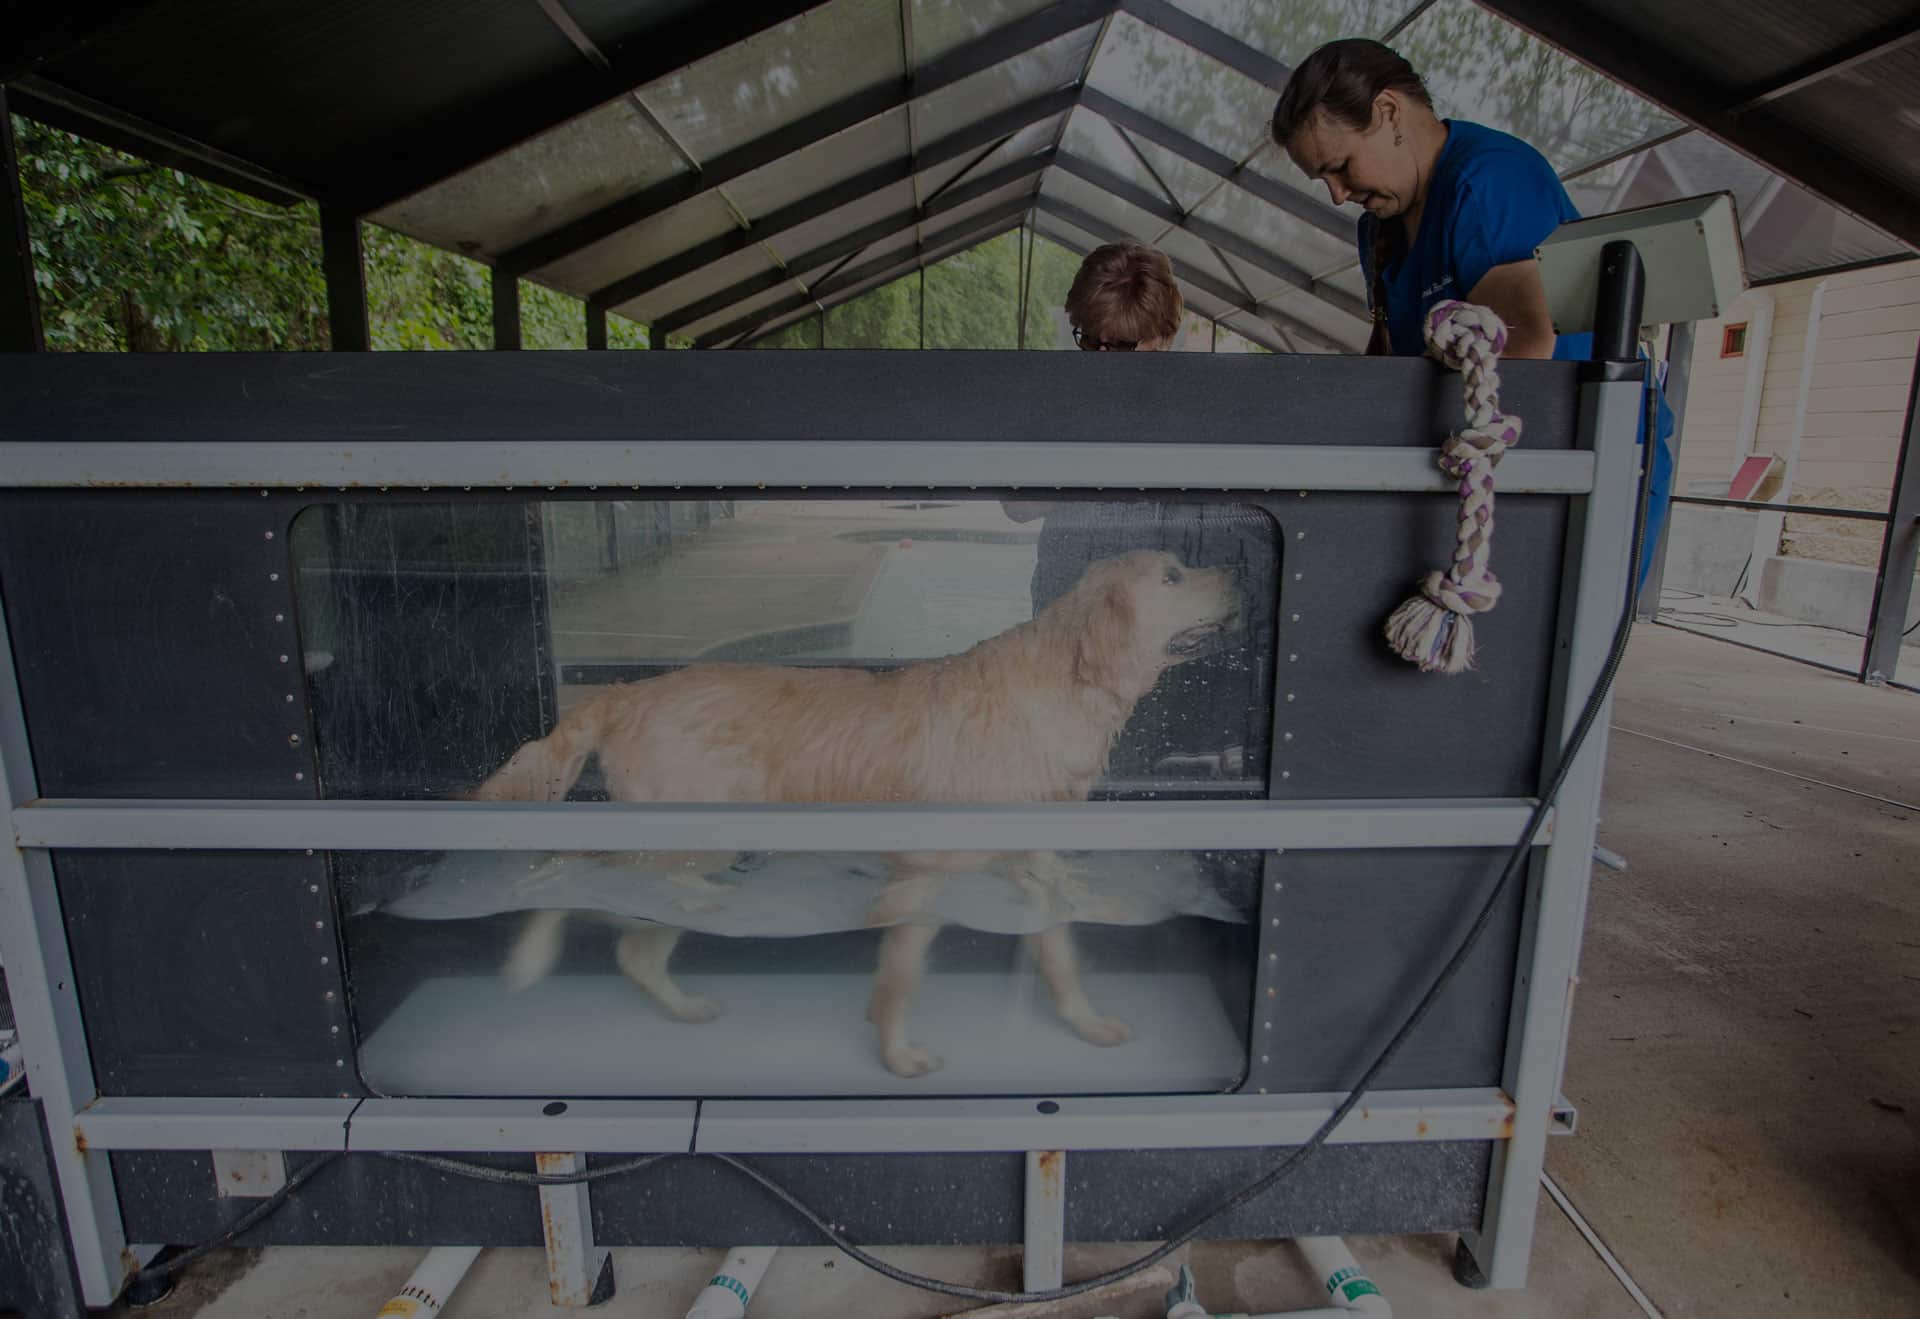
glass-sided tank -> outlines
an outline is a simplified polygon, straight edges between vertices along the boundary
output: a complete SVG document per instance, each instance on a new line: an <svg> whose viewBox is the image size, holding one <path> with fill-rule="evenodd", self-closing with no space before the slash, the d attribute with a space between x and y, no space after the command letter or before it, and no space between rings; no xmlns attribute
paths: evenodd
<svg viewBox="0 0 1920 1319"><path fill-rule="evenodd" d="M963 802L1262 797L1269 763L1280 534L1265 512L1236 504L918 498L695 500L488 498L314 504L293 523L300 618L325 796L364 799ZM359 1068L380 1094L632 1096L1163 1093L1229 1090L1247 1069L1260 857L1234 853L1008 853L987 836L969 854L750 853L713 838L711 852L336 852Z"/></svg>

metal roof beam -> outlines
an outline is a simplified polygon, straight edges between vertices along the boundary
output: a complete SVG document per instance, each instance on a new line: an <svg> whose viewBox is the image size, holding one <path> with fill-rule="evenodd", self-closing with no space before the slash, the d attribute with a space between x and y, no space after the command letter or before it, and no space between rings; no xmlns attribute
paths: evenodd
<svg viewBox="0 0 1920 1319"><path fill-rule="evenodd" d="M523 274L552 263L716 187L995 66L1100 20L1118 7L1119 0L1062 0L1044 10L995 30L922 67L915 76L877 84L712 159L700 173L677 176L625 197L502 254L498 263Z"/></svg>
<svg viewBox="0 0 1920 1319"><path fill-rule="evenodd" d="M1798 66L1766 86L1752 92L1728 111L1737 117L1900 49L1920 40L1920 18L1910 15Z"/></svg>
<svg viewBox="0 0 1920 1319"><path fill-rule="evenodd" d="M1566 5L1557 0L1479 0L1483 7L1656 103L1842 209L1909 244L1920 246L1920 198L1890 187L1865 163L1874 146L1871 136L1862 137L1860 153L1845 153L1800 129L1775 106L1738 116L1728 110L1724 84L1705 68L1675 58L1666 47L1598 17L1590 10Z"/></svg>
<svg viewBox="0 0 1920 1319"><path fill-rule="evenodd" d="M790 281L798 275L858 254L864 248L998 191L1019 180L1040 173L1054 156L1052 151L1044 151L1002 167L949 189L920 207L897 212L807 252L788 259L785 267L760 272L702 299L654 318L652 325L655 334L665 335L723 312L739 302Z"/></svg>
<svg viewBox="0 0 1920 1319"><path fill-rule="evenodd" d="M638 33L606 52L607 71L576 62L518 88L489 95L479 104L464 104L438 121L399 126L381 159L364 178L344 190L341 200L361 215L376 211L476 166L513 147L561 125L626 92L630 92L769 29L776 28L820 4L818 0L771 0L767 3L698 5L660 26Z"/></svg>
<svg viewBox="0 0 1920 1319"><path fill-rule="evenodd" d="M1364 321L1368 317L1363 303L1334 286L1319 284L1308 270L1218 224L1192 216L1167 198L1140 187L1108 168L1064 152L1056 161L1059 168L1146 212L1167 221L1213 247L1227 252L1303 291L1308 291L1339 310Z"/></svg>
<svg viewBox="0 0 1920 1319"><path fill-rule="evenodd" d="M754 221L745 230L735 230L656 263L592 293L587 301L608 307L623 303L761 242L765 242L853 202L914 177L918 173L989 146L1037 122L1070 110L1077 100L1077 90L1069 87L1039 97L961 129L928 145L918 156L892 160L814 193Z"/></svg>
<svg viewBox="0 0 1920 1319"><path fill-rule="evenodd" d="M1204 273L1195 271L1174 259L1173 264L1178 278L1218 301L1262 317L1284 323L1290 331L1334 351L1349 352L1354 350L1313 326L1277 309L1250 304L1240 291ZM1043 195L1036 200L1038 209L1087 232L1111 240L1125 238L1106 220L1069 203Z"/></svg>
<svg viewBox="0 0 1920 1319"><path fill-rule="evenodd" d="M294 180L119 109L37 77L27 77L7 86L13 112L137 157L249 195L275 205L291 206L318 194L309 183Z"/></svg>
<svg viewBox="0 0 1920 1319"><path fill-rule="evenodd" d="M695 340L695 348L709 348L739 338L752 338L776 321L797 311L834 301L833 294L856 290L856 286L871 285L912 269L932 254L970 246L1014 227L1032 204L1032 197L1022 194L979 215L971 216L934 233L903 252L886 254L873 260L829 275L812 288L709 331ZM911 222L896 232L912 229Z"/></svg>
<svg viewBox="0 0 1920 1319"><path fill-rule="evenodd" d="M1355 221L1342 212L1316 202L1304 192L1241 167L1240 163L1158 120L1091 87L1083 93L1081 105L1113 123L1168 150L1188 161L1346 242L1354 241Z"/></svg>

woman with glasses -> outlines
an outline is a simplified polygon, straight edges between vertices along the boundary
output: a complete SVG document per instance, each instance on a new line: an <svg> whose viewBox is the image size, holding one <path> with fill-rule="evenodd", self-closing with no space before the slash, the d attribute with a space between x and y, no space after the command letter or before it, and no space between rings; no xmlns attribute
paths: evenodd
<svg viewBox="0 0 1920 1319"><path fill-rule="evenodd" d="M1155 351L1169 348L1182 325L1183 299L1166 255L1153 247L1131 241L1100 246L1085 258L1068 294L1066 307L1076 345L1084 351Z"/></svg>

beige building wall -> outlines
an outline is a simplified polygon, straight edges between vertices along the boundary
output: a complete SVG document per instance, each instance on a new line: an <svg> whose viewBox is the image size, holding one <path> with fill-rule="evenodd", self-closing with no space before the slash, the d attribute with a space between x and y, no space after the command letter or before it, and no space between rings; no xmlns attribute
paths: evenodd
<svg viewBox="0 0 1920 1319"><path fill-rule="evenodd" d="M1722 494L1747 449L1741 421L1756 382L1759 396L1750 452L1776 455L1792 472L1791 502L1884 510L1890 498L1920 335L1920 259L1751 291L1720 320L1699 323L1675 493ZM1782 555L1866 566L1877 564L1882 524L1795 515L1786 518L1780 551ZM1749 351L1765 351L1765 361L1721 357L1725 327L1743 321L1749 324ZM1771 334L1764 345L1754 339L1764 295L1773 302ZM1812 370L1806 371L1806 352L1817 290L1823 283ZM1761 498L1776 497L1779 486L1771 483L1760 491Z"/></svg>

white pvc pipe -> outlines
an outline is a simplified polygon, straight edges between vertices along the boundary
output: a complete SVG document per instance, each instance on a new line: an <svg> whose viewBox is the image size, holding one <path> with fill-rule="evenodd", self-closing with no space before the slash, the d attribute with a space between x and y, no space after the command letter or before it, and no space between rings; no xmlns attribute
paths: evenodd
<svg viewBox="0 0 1920 1319"><path fill-rule="evenodd" d="M431 1249L398 1293L377 1312L376 1319L431 1319L439 1314L480 1253L481 1246L440 1246Z"/></svg>
<svg viewBox="0 0 1920 1319"><path fill-rule="evenodd" d="M1334 1303L1328 1306L1280 1312L1215 1314L1202 1308L1193 1297L1191 1270L1183 1267L1180 1287L1170 1294L1167 1319L1352 1319L1356 1315L1373 1316L1377 1319L1391 1319L1392 1311L1389 1303L1362 1271L1340 1237L1311 1237L1294 1239L1319 1284Z"/></svg>
<svg viewBox="0 0 1920 1319"><path fill-rule="evenodd" d="M742 1319L778 1247L769 1246L738 1247L729 1252L720 1269L696 1298L685 1319Z"/></svg>

